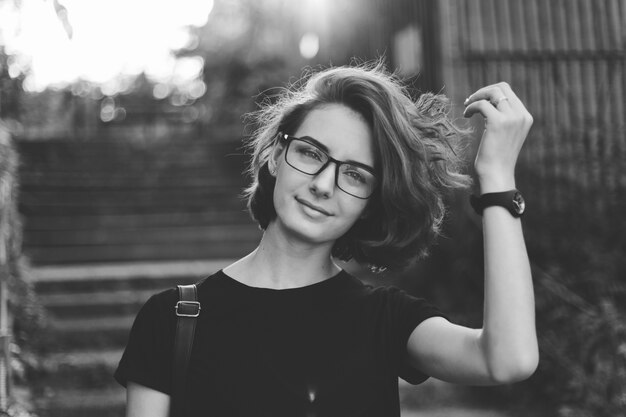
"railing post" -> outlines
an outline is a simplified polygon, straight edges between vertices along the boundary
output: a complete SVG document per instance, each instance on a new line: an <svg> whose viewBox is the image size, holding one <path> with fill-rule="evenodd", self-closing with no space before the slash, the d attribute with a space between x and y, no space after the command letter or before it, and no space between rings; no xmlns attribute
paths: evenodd
<svg viewBox="0 0 626 417"><path fill-rule="evenodd" d="M1 351L0 362L0 411L6 411L8 407L8 400L10 393L10 333L8 323L8 306L6 270L3 264L1 274L3 275L0 282L0 347Z"/></svg>
<svg viewBox="0 0 626 417"><path fill-rule="evenodd" d="M10 355L11 323L8 303L10 298L8 294L9 288L8 284L10 271L8 267L8 252L10 228L9 216L11 209L11 203L12 174L8 168L7 170L0 170L0 411L7 411L9 404L9 400L11 384L11 368ZM7 138L8 133L4 131L0 124L0 145L3 145Z"/></svg>

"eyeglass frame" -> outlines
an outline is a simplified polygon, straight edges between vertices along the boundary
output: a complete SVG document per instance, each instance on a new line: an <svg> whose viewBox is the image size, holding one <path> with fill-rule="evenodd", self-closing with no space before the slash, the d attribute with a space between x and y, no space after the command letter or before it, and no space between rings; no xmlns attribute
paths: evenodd
<svg viewBox="0 0 626 417"><path fill-rule="evenodd" d="M315 143L305 138L302 138L280 132L278 132L279 141L280 140L287 142L284 154L285 162L294 169L306 175L314 176L318 175L326 169L330 163L335 163L336 167L335 172L335 185L338 189L351 196L356 198L365 200L370 198L375 192L379 184L379 180L374 170L367 165L357 162L340 161L332 157ZM325 155L328 159L320 168L317 172L311 174L300 169L292 165L287 159L287 155L290 145L293 140L299 140L313 146ZM340 187L338 183L340 168L343 165L352 165L363 169L372 175L376 182L371 193L366 197L360 197L349 192Z"/></svg>

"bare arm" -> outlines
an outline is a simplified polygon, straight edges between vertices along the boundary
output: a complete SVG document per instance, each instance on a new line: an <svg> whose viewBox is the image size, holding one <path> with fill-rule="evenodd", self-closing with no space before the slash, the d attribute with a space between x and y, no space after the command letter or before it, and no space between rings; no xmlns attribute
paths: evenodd
<svg viewBox="0 0 626 417"><path fill-rule="evenodd" d="M161 392L133 382L128 382L127 389L127 400L126 417L169 417L170 396Z"/></svg>
<svg viewBox="0 0 626 417"><path fill-rule="evenodd" d="M538 361L538 351L535 327L534 299L531 273L520 221L502 207L487 207L483 214L484 259L485 271L484 320L482 329L471 329L455 325L442 318L431 318L420 324L410 336L407 347L411 363L417 368L437 378L455 383L476 384L493 384L513 382L527 378L535 371ZM501 83L480 89L466 101L466 118L478 112L485 118L485 130L479 148L475 165L479 179L482 193L506 191L515 188L514 169L517 157L532 123L532 118L523 105L507 84Z"/></svg>

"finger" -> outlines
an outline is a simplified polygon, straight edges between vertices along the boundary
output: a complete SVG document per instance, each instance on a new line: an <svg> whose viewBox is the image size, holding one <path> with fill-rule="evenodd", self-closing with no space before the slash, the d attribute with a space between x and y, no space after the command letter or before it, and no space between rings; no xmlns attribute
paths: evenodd
<svg viewBox="0 0 626 417"><path fill-rule="evenodd" d="M475 114L479 113L485 118L495 118L502 114L487 100L482 99L484 100L474 101L467 106L463 114L464 117L469 118Z"/></svg>
<svg viewBox="0 0 626 417"><path fill-rule="evenodd" d="M496 99L491 100L491 104L497 109L502 111L506 111L510 109L511 109L511 105L509 102L509 97L503 95L503 96L500 97Z"/></svg>
<svg viewBox="0 0 626 417"><path fill-rule="evenodd" d="M497 83L497 85L503 92L509 100L509 104L515 109L520 110L526 110L526 109L523 103L515 93L508 83L504 82Z"/></svg>
<svg viewBox="0 0 626 417"><path fill-rule="evenodd" d="M504 97L507 97L503 90L497 85L491 85L482 88L478 90L468 97L464 103L466 106L480 100L486 100L490 102L494 103Z"/></svg>
<svg viewBox="0 0 626 417"><path fill-rule="evenodd" d="M514 109L520 111L526 110L525 106L507 82L501 82L487 86L480 89L469 97L473 99L476 94L483 95L491 92L495 94L502 93L502 95L508 98L508 104ZM500 95L494 95L491 101L497 103L502 96ZM471 100L467 103L471 102Z"/></svg>

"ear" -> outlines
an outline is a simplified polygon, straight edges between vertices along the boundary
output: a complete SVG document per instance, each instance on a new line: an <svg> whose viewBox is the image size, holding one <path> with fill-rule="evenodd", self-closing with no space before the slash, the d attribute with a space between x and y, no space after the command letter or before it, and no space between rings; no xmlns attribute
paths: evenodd
<svg viewBox="0 0 626 417"><path fill-rule="evenodd" d="M269 158L268 163L268 169L271 176L276 177L276 174L282 160L283 150L284 152L285 146L282 141L277 141L274 145Z"/></svg>

